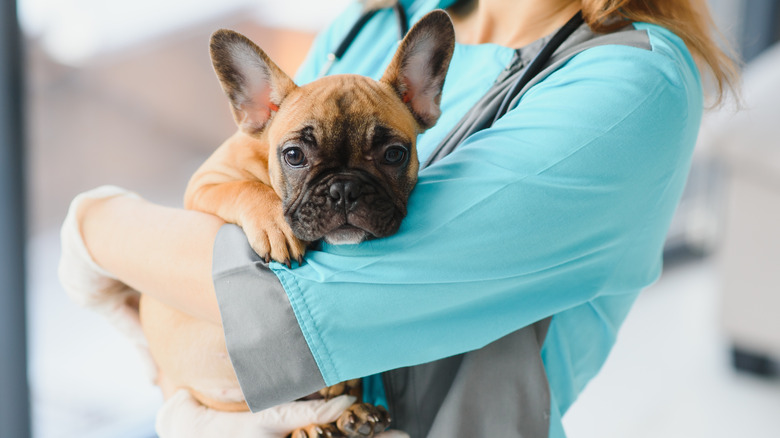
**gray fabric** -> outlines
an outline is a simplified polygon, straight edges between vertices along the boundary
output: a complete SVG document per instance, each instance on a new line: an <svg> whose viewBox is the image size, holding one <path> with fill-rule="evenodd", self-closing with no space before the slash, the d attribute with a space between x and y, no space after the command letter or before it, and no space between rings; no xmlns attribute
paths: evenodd
<svg viewBox="0 0 780 438"><path fill-rule="evenodd" d="M235 225L224 225L219 231L214 245L213 262L213 280L219 304L228 351L242 390L250 409L254 412L310 394L326 386L318 367L304 337L285 292L276 276L251 248L243 231Z"/></svg>
<svg viewBox="0 0 780 438"><path fill-rule="evenodd" d="M549 325L550 318L511 334L475 351L426 364L387 372L384 378L390 411L393 417L393 427L406 432L413 438L466 438L494 436L532 438L548 436L550 413L550 394L545 371L540 353Z"/></svg>
<svg viewBox="0 0 780 438"><path fill-rule="evenodd" d="M427 167L450 153L469 136L490 126L493 122L499 107L512 86L522 76L537 54L552 37L548 36L516 51L515 57L505 71L497 79L493 86L455 126L429 157L422 167ZM544 69L525 86L511 102L510 108L514 108L525 93L531 88L567 62L574 56L586 49L603 45L616 44L651 50L649 38L646 31L634 29L631 25L620 31L604 35L593 33L587 25L583 24L556 50Z"/></svg>

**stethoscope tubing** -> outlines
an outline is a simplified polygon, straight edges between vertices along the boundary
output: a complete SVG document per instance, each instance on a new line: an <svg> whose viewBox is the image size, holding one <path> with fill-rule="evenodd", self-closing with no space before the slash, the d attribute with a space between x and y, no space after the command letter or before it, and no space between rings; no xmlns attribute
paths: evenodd
<svg viewBox="0 0 780 438"><path fill-rule="evenodd" d="M491 124L495 122L510 110L516 96L535 76L539 74L555 52L571 35L574 31L584 23L582 12L578 11L563 27L559 29L545 45L520 78L513 83L508 92L503 98ZM352 27L341 42L333 52L329 53L328 58L320 73L320 77L327 75L335 62L341 59L368 21L377 13L379 9L373 9L364 12ZM403 38L409 30L408 18L405 9L398 0L393 7L398 21L399 39Z"/></svg>
<svg viewBox="0 0 780 438"><path fill-rule="evenodd" d="M372 9L364 12L352 27L334 51L328 54L326 63L320 72L319 76L322 77L328 74L334 63L341 59L365 25L378 11L378 9ZM393 7L398 22L399 40L405 36L409 29L408 19L405 9L398 0Z"/></svg>

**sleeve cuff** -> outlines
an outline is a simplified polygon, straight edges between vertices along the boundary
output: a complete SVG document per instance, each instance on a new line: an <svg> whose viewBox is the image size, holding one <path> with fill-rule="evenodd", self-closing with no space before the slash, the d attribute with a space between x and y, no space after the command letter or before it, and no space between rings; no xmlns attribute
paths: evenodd
<svg viewBox="0 0 780 438"><path fill-rule="evenodd" d="M253 413L278 404L288 402L317 391L326 385L299 325L287 295L279 280L268 266L251 248L241 228L229 223L220 229L214 243L212 274L222 320L228 352L246 401Z"/></svg>

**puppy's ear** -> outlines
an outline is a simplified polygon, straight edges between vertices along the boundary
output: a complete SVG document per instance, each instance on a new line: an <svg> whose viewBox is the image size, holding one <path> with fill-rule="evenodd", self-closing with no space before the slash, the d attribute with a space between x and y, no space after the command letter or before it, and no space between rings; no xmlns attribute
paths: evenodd
<svg viewBox="0 0 780 438"><path fill-rule="evenodd" d="M441 112L440 108L441 92L454 48L455 36L451 21L447 13L441 10L436 10L427 14L415 24L403 40L381 80L393 87L412 112L422 130L426 130L435 124Z"/></svg>
<svg viewBox="0 0 780 438"><path fill-rule="evenodd" d="M210 52L213 65L222 86L230 101L235 120L240 129L249 134L255 134L263 129L273 113L278 109L284 99L297 85L256 45L246 37L236 32L223 29L213 33L210 42Z"/></svg>

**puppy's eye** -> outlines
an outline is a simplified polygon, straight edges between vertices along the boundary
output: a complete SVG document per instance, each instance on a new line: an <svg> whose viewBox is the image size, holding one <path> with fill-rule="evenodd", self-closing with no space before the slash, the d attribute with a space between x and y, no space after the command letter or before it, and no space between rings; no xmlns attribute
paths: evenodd
<svg viewBox="0 0 780 438"><path fill-rule="evenodd" d="M303 167L306 163L306 158L303 152L300 148L296 147L291 147L283 151L284 159L290 166L295 167Z"/></svg>
<svg viewBox="0 0 780 438"><path fill-rule="evenodd" d="M406 148L400 145L395 145L388 147L385 151L384 156L384 160L386 164L395 165L399 165L405 162L408 156L408 152Z"/></svg>

